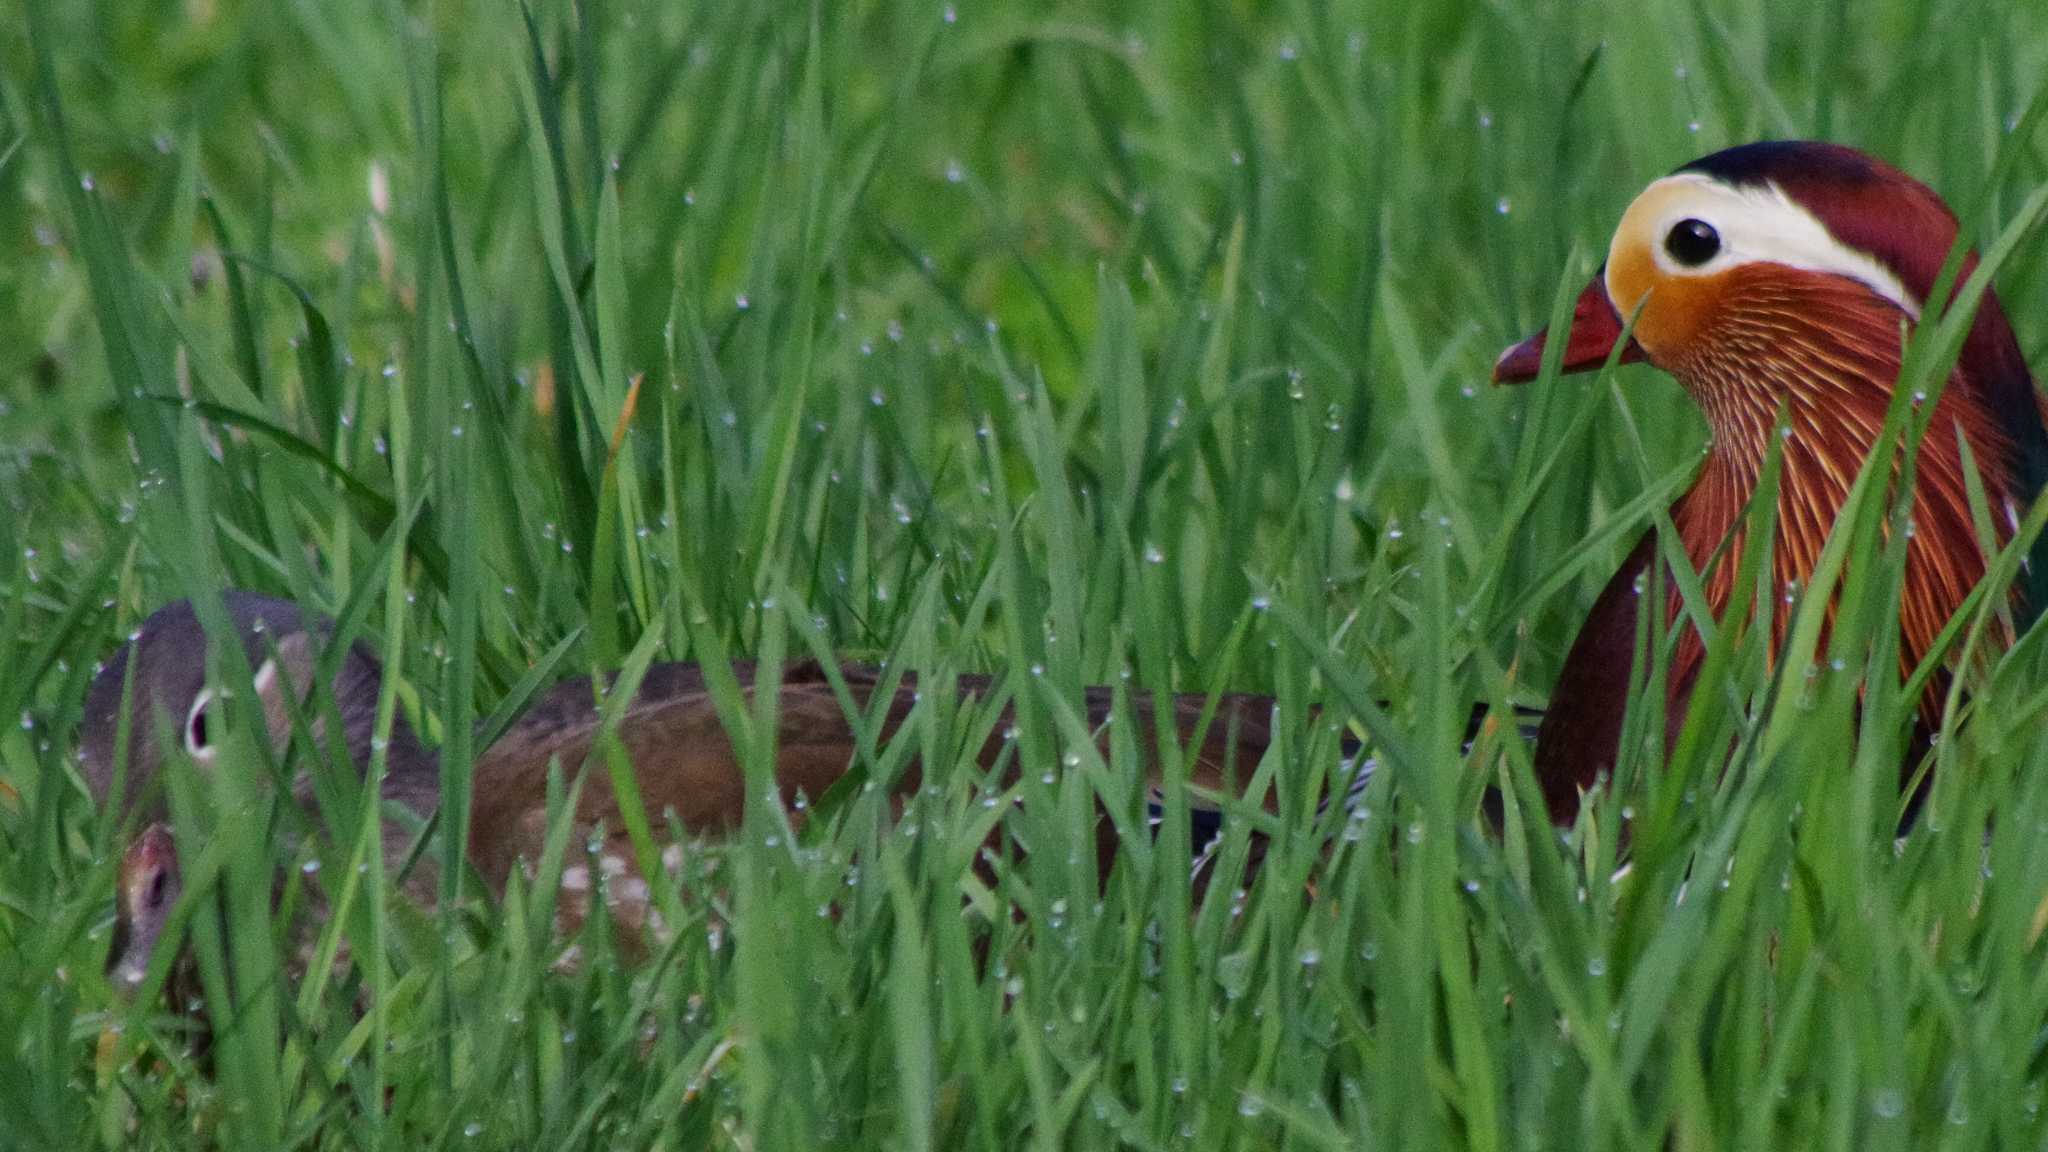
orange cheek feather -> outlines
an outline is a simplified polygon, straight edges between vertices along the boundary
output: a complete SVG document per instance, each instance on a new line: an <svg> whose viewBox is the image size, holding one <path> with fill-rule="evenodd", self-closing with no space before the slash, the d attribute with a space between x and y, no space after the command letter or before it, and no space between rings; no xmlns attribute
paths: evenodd
<svg viewBox="0 0 2048 1152"><path fill-rule="evenodd" d="M1624 321L1642 304L1632 335L1654 364L1669 369L1684 353L1707 324L1720 297L1727 272L1709 276L1672 276L1660 271L1649 252L1641 246L1632 246L1611 256L1607 278L1610 296Z"/></svg>

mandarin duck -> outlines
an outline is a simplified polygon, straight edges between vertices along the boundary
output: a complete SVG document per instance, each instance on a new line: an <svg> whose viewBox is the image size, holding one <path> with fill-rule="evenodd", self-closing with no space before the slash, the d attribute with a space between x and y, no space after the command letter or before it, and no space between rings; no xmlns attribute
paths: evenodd
<svg viewBox="0 0 2048 1152"><path fill-rule="evenodd" d="M1760 480L1774 428L1783 448L1772 585L1806 588L1852 483L1881 432L1902 362L1905 330L1917 322L1958 234L1958 220L1934 191L1896 168L1850 148L1821 142L1787 141L1740 145L1694 161L1649 185L1623 213L1601 268L1577 299L1559 361L1564 374L1600 368L1615 353L1628 316L1635 322L1619 361L1646 361L1674 376L1705 415L1712 441L1700 473L1669 512L1717 619L1729 601L1743 546L1740 519ZM2048 474L2048 440L2040 398L1996 294L1985 292L1919 449L1899 615L1902 663L1912 669L1985 573L1988 565L1973 525L1960 438L1968 443L2003 547ZM1657 554L1654 530L1644 535L1598 597L1567 654L1538 733L1533 763L1553 820L1570 823L1583 794L1614 768L1630 684L1639 590ZM1705 659L1700 634L1686 627L1670 664L1667 688L1673 737ZM1548 337L1543 331L1503 352L1492 371L1496 383L1536 378ZM1771 651L1780 648L1793 606L1777 597ZM2045 535L2028 565L2033 578L2048 574ZM1921 714L1938 716L1943 688L1930 682ZM1678 619L1677 583L1668 580L1667 620ZM2037 606L2016 590L2020 621ZM1971 253L1956 285L1976 266ZM1729 554L1709 564L1726 539Z"/></svg>
<svg viewBox="0 0 2048 1152"><path fill-rule="evenodd" d="M179 600L154 612L96 675L85 702L79 755L83 776L95 800L140 823L117 867L115 936L108 967L118 987L140 984L181 889L178 857L154 782L171 754L187 756L203 770L220 749L205 668L206 634L190 602ZM746 776L697 664L667 663L650 665L616 726L648 814L669 813L692 836L733 829L745 816ZM497 894L520 863L539 860L548 828L547 781L551 762L571 776L584 764L602 727L592 679L578 676L555 684L478 756L473 767L468 859ZM290 691L305 705L333 624L280 599L229 590L222 601L249 663L272 745L281 755L292 732ZM783 803L801 820L799 797L820 797L856 762L857 738L825 669L813 663L785 667L779 686L776 779ZM1187 748L1190 784L1204 792L1232 794L1232 780L1250 777L1269 743L1270 698L1225 693L1202 728L1208 696L1173 697L1173 723L1184 746L1201 730L1201 745ZM399 875L419 827L440 803L439 755L424 745L399 713L390 731L381 797L417 819L383 828L387 874ZM346 653L330 686L346 752L359 771L369 765L382 672L375 655L359 643ZM573 819L579 832L607 831L598 862L605 871L630 872L633 855L608 772L589 772ZM893 738L919 700L916 677L902 676L883 710L870 708L885 679L872 667L846 662L834 670L863 714L880 714L877 748ZM626 875L605 886L609 913L635 932L647 912L645 881ZM593 886L586 865L573 865L562 872L566 926L573 931ZM1007 708L987 718L975 756L985 771L999 763L1013 713ZM1157 771L1152 697L1134 692L1129 703L1148 771ZM1085 691L1086 723L1104 741L1115 695L1105 687ZM1196 798L1191 832L1197 852L1216 844L1220 813ZM431 868L415 861L405 885L410 896L426 904L437 890ZM962 700L988 699L1001 688L993 677L962 675L956 685ZM915 758L893 786L900 798L921 786ZM1104 861L1116 846L1108 820L1098 820L1098 852ZM752 697L754 666L736 661L731 667L743 693ZM292 782L295 801L310 806L313 780L303 772ZM321 709L307 707L316 741L325 742ZM119 748L124 694L129 704L125 753ZM1155 789L1149 808L1156 824L1162 805Z"/></svg>

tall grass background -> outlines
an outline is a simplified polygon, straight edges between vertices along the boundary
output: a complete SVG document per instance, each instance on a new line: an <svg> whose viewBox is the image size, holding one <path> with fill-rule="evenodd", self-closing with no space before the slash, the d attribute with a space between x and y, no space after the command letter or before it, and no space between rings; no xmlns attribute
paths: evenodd
<svg viewBox="0 0 2048 1152"><path fill-rule="evenodd" d="M1915 695L1899 687L1883 490L1862 496L1829 558L1845 600L1831 648L1817 649L1818 595L1776 661L1737 612L1715 635L1708 691L1671 756L1631 753L1613 790L1561 835L1543 821L1511 723L1462 749L1471 708L1540 704L1591 596L1696 467L1705 426L1676 385L1645 367L1494 390L1486 372L1501 346L1568 308L1636 189L1692 156L1759 137L1822 136L1876 151L1934 184L1999 253L1998 286L2032 360L2042 361L2044 134L2029 114L2048 81L2048 9L1981 0L1848 3L824 4L26 3L0 25L0 1143L27 1146L885 1148L1965 1148L2039 1145L2048 1031L2048 747L2033 643L1976 663L1951 707L1925 812L1898 838L1898 754ZM856 784L923 757L929 783L899 820L857 785L819 799L800 831L771 803L655 888L673 937L635 965L597 917L560 967L547 878L585 851L560 818L540 883L492 902L447 868L438 910L389 895L372 806L343 786L309 821L272 801L270 755L250 740L212 776L172 772L198 991L121 1000L101 977L120 828L89 805L69 758L85 681L148 609L228 585L294 596L380 648L391 672L385 704L442 749L446 806L421 851L454 862L475 753L543 680L664 660L853 654L926 676L925 703L893 743L862 742ZM1092 852L1094 802L1142 828L1136 732L1095 752L1072 704L1093 685L1275 693L1277 743L1246 775L1276 786L1279 811L1234 808L1206 900L1188 884L1184 768L1167 755L1163 833L1127 837L1106 877ZM1014 785L969 758L1000 700L960 708L934 684L981 669L1008 673ZM1384 768L1355 810L1320 810L1343 722ZM773 762L773 704L720 691L720 714L758 781ZM317 890L338 909L316 944L351 958L293 983L291 912ZM969 865L995 821L1034 850L981 878ZM1927 323L1916 370L1935 383L1957 327ZM627 813L643 861L672 837L663 813ZM1489 784L1507 792L1504 835L1478 814ZM1654 689L1631 706L1634 731L1662 731ZM1654 680L1669 637L1646 621L1642 663ZM1990 595L1956 629L1981 648Z"/></svg>

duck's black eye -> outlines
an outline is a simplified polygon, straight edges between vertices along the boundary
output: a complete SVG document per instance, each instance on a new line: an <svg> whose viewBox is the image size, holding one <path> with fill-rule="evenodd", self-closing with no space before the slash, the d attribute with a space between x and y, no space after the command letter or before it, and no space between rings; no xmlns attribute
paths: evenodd
<svg viewBox="0 0 2048 1152"><path fill-rule="evenodd" d="M1721 240L1716 230L1703 220L1690 218L1679 221L1668 233L1665 244L1668 253L1680 264L1687 267L1699 267L1714 258L1721 251Z"/></svg>

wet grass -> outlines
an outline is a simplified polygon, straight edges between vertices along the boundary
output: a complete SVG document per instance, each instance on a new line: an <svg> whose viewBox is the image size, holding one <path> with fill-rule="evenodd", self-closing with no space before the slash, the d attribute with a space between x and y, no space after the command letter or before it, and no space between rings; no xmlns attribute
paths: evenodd
<svg viewBox="0 0 2048 1152"><path fill-rule="evenodd" d="M2038 635L1973 673L1948 726L1924 817L1896 841L1898 755L1912 710L1890 648L1899 557L1871 492L1829 558L1845 599L1828 652L1804 628L1775 662L1738 620L1712 636L1713 682L1668 761L1637 752L1568 834L1545 824L1512 731L1460 748L1471 707L1540 703L1590 598L1695 467L1704 426L1673 383L1642 367L1500 391L1484 383L1495 352L1568 304L1635 190L1692 155L1761 136L1822 135L1877 150L1931 182L2006 250L1998 284L2030 354L2044 341L2043 133L2022 120L2048 74L2048 16L1996 3L1460 5L556 4L128 6L31 2L0 34L0 654L0 928L0 1143L121 1146L1898 1148L2024 1146L2041 1142L2048 802ZM537 664L563 675L673 660L858 653L927 675L1002 670L1018 709L1015 798L962 762L896 822L872 791L823 796L800 835L773 804L656 891L676 933L648 964L624 965L602 917L579 940L586 964L555 971L548 883L492 903L466 888L427 913L392 895L360 796L304 819L273 804L261 748L171 784L190 869L189 936L212 1036L197 1044L179 998L122 1003L103 980L115 827L91 808L67 757L93 664L153 606L230 585L288 595L342 618L396 670L385 700L442 748L446 804L428 853L459 844L476 744ZM1091 849L1094 802L1140 821L1134 740L1097 755L1072 721L1080 687L1274 692L1279 813L1235 812L1206 902L1188 884L1182 772L1168 763L1164 834L1128 840L1105 877ZM975 744L988 710L929 704L855 768L871 780ZM343 908L319 942L351 955L326 981L292 985L276 874ZM1341 717L1386 767L1355 811L1317 812L1339 737ZM757 772L772 758L773 710L724 693L720 713ZM995 820L1036 851L983 884L971 860ZM1487 785L1509 794L1505 836L1478 815ZM583 853L561 821L543 875ZM1669 637L1646 625L1644 675L1656 680ZM632 829L647 852L670 839L655 811ZM1260 871L1246 875L1252 829L1271 837ZM1630 723L1661 731L1653 690ZM1946 349L1923 325L1931 380Z"/></svg>

